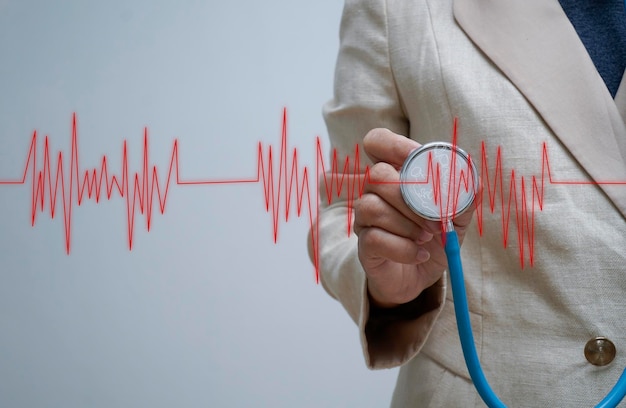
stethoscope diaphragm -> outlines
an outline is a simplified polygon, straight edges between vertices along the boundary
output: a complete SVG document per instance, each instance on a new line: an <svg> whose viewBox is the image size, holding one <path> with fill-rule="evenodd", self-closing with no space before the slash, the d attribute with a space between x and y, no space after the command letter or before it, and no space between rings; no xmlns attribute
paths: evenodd
<svg viewBox="0 0 626 408"><path fill-rule="evenodd" d="M403 198L406 203L415 213L428 220L448 222L467 209L473 202L478 184L478 175L473 162L465 151L456 146L446 142L433 142L421 146L409 154L400 171L400 187Z"/></svg>

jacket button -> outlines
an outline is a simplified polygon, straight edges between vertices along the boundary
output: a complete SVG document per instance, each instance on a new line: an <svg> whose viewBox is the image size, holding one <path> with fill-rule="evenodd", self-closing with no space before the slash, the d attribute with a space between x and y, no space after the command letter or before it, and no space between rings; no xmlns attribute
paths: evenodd
<svg viewBox="0 0 626 408"><path fill-rule="evenodd" d="M604 366L610 364L613 360L616 354L616 349L613 343L608 339L604 337L596 337L587 342L584 349L584 354L588 362L597 366Z"/></svg>

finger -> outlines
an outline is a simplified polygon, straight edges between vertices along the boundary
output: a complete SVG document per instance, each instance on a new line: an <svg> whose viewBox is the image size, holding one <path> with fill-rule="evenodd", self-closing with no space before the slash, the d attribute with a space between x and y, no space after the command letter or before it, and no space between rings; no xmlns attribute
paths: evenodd
<svg viewBox="0 0 626 408"><path fill-rule="evenodd" d="M452 221L455 228L458 232L463 232L467 229L473 218L473 214L476 207L475 200L471 205L460 214L453 217Z"/></svg>
<svg viewBox="0 0 626 408"><path fill-rule="evenodd" d="M358 243L359 254L361 262L366 270L371 267L375 267L387 260L403 264L417 264L425 262L430 258L430 253L421 246L409 239L395 235L389 232L375 227L362 229L359 236Z"/></svg>
<svg viewBox="0 0 626 408"><path fill-rule="evenodd" d="M364 194L355 204L355 213L354 230L357 235L365 228L374 227L382 229L398 236L408 238L419 244L422 244L429 241L433 238L433 234L425 230L419 225L403 215L402 213L388 203L379 196L374 194Z"/></svg>
<svg viewBox="0 0 626 408"><path fill-rule="evenodd" d="M390 164L397 169L402 166L409 153L421 145L410 138L396 134L387 129L380 128L371 130L365 137L363 143L365 151L368 156L374 163L385 162Z"/></svg>
<svg viewBox="0 0 626 408"><path fill-rule="evenodd" d="M363 192L378 195L392 207L398 210L402 215L415 223L425 230L433 234L437 233L441 231L441 222L427 220L418 215L407 206L401 194L399 173L389 163L380 162L371 167L369 171L369 178Z"/></svg>

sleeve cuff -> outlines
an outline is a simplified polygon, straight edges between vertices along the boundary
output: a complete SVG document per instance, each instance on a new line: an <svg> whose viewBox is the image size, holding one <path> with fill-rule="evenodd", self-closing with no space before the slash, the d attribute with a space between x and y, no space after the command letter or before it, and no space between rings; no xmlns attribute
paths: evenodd
<svg viewBox="0 0 626 408"><path fill-rule="evenodd" d="M375 369L390 368L402 365L419 353L428 338L433 326L443 307L445 301L446 281L445 273L442 278L412 301L389 309L383 309L375 307L370 303L367 290L363 298L367 305L361 310L365 312L360 326L362 346L368 368Z"/></svg>

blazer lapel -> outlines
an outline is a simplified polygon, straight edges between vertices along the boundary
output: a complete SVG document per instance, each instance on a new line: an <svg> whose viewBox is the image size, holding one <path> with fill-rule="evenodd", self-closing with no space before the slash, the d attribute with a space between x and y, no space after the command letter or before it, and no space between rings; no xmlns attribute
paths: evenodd
<svg viewBox="0 0 626 408"><path fill-rule="evenodd" d="M621 112L626 118L626 85L623 81L614 102L586 50L557 0L454 0L454 15L460 26L472 40L508 77L530 102L557 136L591 177L599 185L625 218L626 216L626 128Z"/></svg>
<svg viewBox="0 0 626 408"><path fill-rule="evenodd" d="M624 123L626 124L626 72L623 77L615 97L615 103Z"/></svg>

